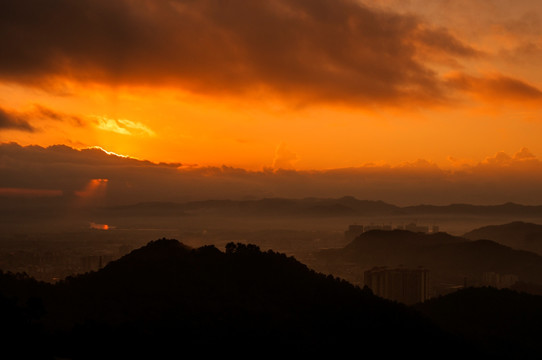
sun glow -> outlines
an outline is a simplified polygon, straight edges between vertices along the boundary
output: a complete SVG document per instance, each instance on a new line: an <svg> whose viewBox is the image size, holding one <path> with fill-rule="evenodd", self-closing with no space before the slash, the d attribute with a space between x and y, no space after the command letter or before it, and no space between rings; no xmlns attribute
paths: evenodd
<svg viewBox="0 0 542 360"><path fill-rule="evenodd" d="M106 224L100 224L92 222L90 223L90 227L91 229L102 230L109 230L110 228L110 226Z"/></svg>
<svg viewBox="0 0 542 360"><path fill-rule="evenodd" d="M100 205L104 200L106 196L107 184L109 180L103 178L99 178L90 180L84 189L80 191L76 191L75 194L78 198L78 205L83 206L96 205Z"/></svg>
<svg viewBox="0 0 542 360"><path fill-rule="evenodd" d="M91 147L86 147L86 149L96 149L101 151L109 155L111 155L123 158L132 158L131 156L120 154L110 151L106 150L103 148L99 146L89 146ZM103 181L107 182L109 180L107 179L93 179L99 181Z"/></svg>

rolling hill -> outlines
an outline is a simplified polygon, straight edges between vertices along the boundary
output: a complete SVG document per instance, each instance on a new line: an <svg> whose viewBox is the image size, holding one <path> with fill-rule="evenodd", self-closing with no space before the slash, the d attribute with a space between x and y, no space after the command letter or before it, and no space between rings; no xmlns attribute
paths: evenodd
<svg viewBox="0 0 542 360"><path fill-rule="evenodd" d="M460 237L452 236L444 233L426 234L400 230L388 231L373 230L364 233L342 249L329 249L320 251L315 255L320 266L315 266L322 271L327 271L350 281L363 281L363 271L376 266L386 266L395 267L401 265L408 267L424 267L430 270L430 285L434 290L436 294L441 293L439 287L449 284L463 285L465 281L473 285L484 285L483 279L484 273L509 274L517 276L521 281L532 283L540 283L542 278L542 256L527 251L517 250L490 240L479 240L473 241Z"/></svg>
<svg viewBox="0 0 542 360"><path fill-rule="evenodd" d="M510 247L531 251L542 255L542 225L517 221L500 225L485 226L471 231L463 235L463 237L473 240L484 239L488 239Z"/></svg>
<svg viewBox="0 0 542 360"><path fill-rule="evenodd" d="M190 248L174 240L160 239L136 250L98 271L68 278L54 285L40 283L24 277L7 274L0 274L2 314L16 314L1 325L1 331L10 346L22 354L21 358L49 358L56 357L73 359L102 358L151 358L218 355L268 356L272 354L314 356L318 355L339 356L361 351L365 348L376 348L384 356L420 353L419 338L427 340L424 351L453 345L459 350L477 351L472 347L441 330L413 309L377 297L342 280L314 272L293 258L272 251L262 252L257 246L229 243L224 253L213 246ZM35 342L35 346L24 346L28 342ZM397 346L387 346L391 342Z"/></svg>

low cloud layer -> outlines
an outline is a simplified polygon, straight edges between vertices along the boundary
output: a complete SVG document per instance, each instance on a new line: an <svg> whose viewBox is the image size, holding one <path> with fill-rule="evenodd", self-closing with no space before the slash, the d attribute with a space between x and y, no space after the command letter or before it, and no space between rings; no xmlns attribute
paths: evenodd
<svg viewBox="0 0 542 360"><path fill-rule="evenodd" d="M84 126L84 121L79 117L72 115L61 113L41 105L36 104L30 110L22 111L17 111L9 109L0 108L0 130L17 130L27 132L40 132L40 127L43 123L49 121L70 123L71 125L80 126Z"/></svg>
<svg viewBox="0 0 542 360"><path fill-rule="evenodd" d="M499 102L505 100L519 101L523 103L530 102L535 102L538 106L542 97L542 91L530 84L526 82L499 74L488 75L483 77L477 77L459 73L448 76L448 82L451 87L459 89L463 91L472 93L491 101Z"/></svg>
<svg viewBox="0 0 542 360"><path fill-rule="evenodd" d="M26 117L20 114L13 112L0 108L0 130L17 130L29 132L33 132L35 130L25 118Z"/></svg>
<svg viewBox="0 0 542 360"><path fill-rule="evenodd" d="M259 171L248 171L236 168L219 167L186 168L178 164L157 164L110 154L100 149L77 150L64 146L54 146L46 148L35 146L23 147L14 143L0 144L0 189L28 189L38 189L78 195L97 179L102 179L104 202L109 205L130 204L145 201L179 201L213 199L233 199L275 197L337 197L351 195L360 199L381 200L399 205L464 203L483 204L497 204L511 201L526 204L542 204L542 161L525 148L511 155L500 152L473 165L465 165L454 170L445 170L425 160L419 160L395 166L377 165L365 165L360 167L317 171L306 171L266 169Z"/></svg>

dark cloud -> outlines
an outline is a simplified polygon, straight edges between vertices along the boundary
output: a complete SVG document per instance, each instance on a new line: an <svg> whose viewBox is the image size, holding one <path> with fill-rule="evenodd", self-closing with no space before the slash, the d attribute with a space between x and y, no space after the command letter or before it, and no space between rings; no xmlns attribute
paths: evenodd
<svg viewBox="0 0 542 360"><path fill-rule="evenodd" d="M251 171L228 167L183 168L176 164L159 164L111 155L99 149L77 150L64 146L54 146L46 148L35 146L23 147L12 143L0 145L0 188L15 189L35 189L76 193L82 191L94 179L108 179L105 194L106 203L110 205L129 204L145 201L177 201L219 199L241 199L249 196L257 198L270 197L337 197L351 195L361 199L380 200L401 205L408 205L424 203L434 204L465 203L488 204L504 203L509 201L527 204L542 204L542 162L526 148L511 156L501 152L473 166L463 166L459 171L444 170L425 160L419 160L398 166L380 165L366 165L354 168L314 171L306 171L265 169L261 171Z"/></svg>
<svg viewBox="0 0 542 360"><path fill-rule="evenodd" d="M417 37L420 45L429 48L431 52L441 53L448 55L458 55L466 57L470 57L482 55L482 53L463 43L453 36L444 28L423 28L418 31Z"/></svg>
<svg viewBox="0 0 542 360"><path fill-rule="evenodd" d="M85 124L83 120L79 117L74 115L62 113L38 104L35 104L33 110L25 116L41 119L47 119L57 121L65 122L69 122L77 126L84 126Z"/></svg>
<svg viewBox="0 0 542 360"><path fill-rule="evenodd" d="M534 38L538 38L542 29L542 19L540 13L530 12L526 12L517 18L511 19L507 21L503 22L501 26L497 28L497 31L501 30L500 31L512 34L521 37L533 36ZM538 2L535 6L539 7Z"/></svg>
<svg viewBox="0 0 542 360"><path fill-rule="evenodd" d="M0 187L9 188L32 188L71 191L80 190L92 179L107 179L111 178L124 185L134 182L148 183L149 187L161 186L160 176L172 180L168 174L175 173L177 168L182 165L177 163L159 164L109 153L99 148L91 148L79 150L63 145L50 146L45 148L37 145L21 146L16 143L1 143L0 148L0 170L3 175L0 181ZM153 167L153 171L146 170ZM154 179L149 182L149 177Z"/></svg>
<svg viewBox="0 0 542 360"><path fill-rule="evenodd" d="M98 147L87 148L79 150L65 145L55 145L47 147L43 147L35 145L25 146L12 142L10 143L0 143L0 154L6 159L10 158L19 160L25 163L38 163L42 164L47 163L53 164L57 163L86 165L113 166L159 167L165 167L175 169L183 165L179 163L162 163L158 164L145 160L141 160L110 153Z"/></svg>
<svg viewBox="0 0 542 360"><path fill-rule="evenodd" d="M76 126L85 126L84 122L80 117L55 111L42 105L35 104L31 110L25 111L14 111L0 108L0 130L5 129L13 129L30 132L34 132L39 130L39 125L46 121L68 122Z"/></svg>
<svg viewBox="0 0 542 360"><path fill-rule="evenodd" d="M445 97L438 76L425 65L422 57L433 52L451 57L473 57L478 53L442 29L434 29L414 17L373 9L352 0L279 0L273 1L167 0L7 0L0 3L0 38L3 50L0 54L0 77L6 80L38 84L56 76L86 81L131 84L169 84L193 91L235 94L269 91L297 101L323 100L365 103L388 103L400 105L404 101L432 102Z"/></svg>
<svg viewBox="0 0 542 360"><path fill-rule="evenodd" d="M542 91L534 86L520 80L508 77L503 76L499 76L494 78L486 79L484 84L488 90L492 89L497 93L502 95L516 98L521 99L525 99L540 100L542 97Z"/></svg>
<svg viewBox="0 0 542 360"><path fill-rule="evenodd" d="M16 130L31 132L35 130L21 115L17 113L13 112L0 108L0 131L5 129Z"/></svg>
<svg viewBox="0 0 542 360"><path fill-rule="evenodd" d="M466 74L459 73L452 76L448 79L448 84L452 87L477 94L484 97L499 101L506 100L512 100L525 101L534 100L539 101L542 97L542 91L536 87L518 79L509 77L499 74L482 77L471 76Z"/></svg>

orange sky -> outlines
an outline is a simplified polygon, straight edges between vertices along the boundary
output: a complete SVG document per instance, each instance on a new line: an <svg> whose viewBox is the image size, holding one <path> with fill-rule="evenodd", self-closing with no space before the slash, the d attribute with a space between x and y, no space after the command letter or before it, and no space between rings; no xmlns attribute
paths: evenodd
<svg viewBox="0 0 542 360"><path fill-rule="evenodd" d="M370 164L397 166L423 159L444 169L478 163L500 151L512 155L524 147L536 156L542 156L542 15L538 0L464 1L381 0L368 5L345 0L305 1L301 0L243 1L82 0L75 5L66 0L51 0L46 7L38 0L4 1L0 7L0 35L4 49L0 56L0 141L45 146L64 144L78 149L97 146L112 152L157 162L179 162L187 165L214 166L228 165L253 170L268 168L292 168L300 170L346 168Z"/></svg>

